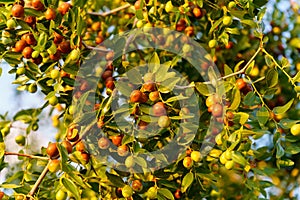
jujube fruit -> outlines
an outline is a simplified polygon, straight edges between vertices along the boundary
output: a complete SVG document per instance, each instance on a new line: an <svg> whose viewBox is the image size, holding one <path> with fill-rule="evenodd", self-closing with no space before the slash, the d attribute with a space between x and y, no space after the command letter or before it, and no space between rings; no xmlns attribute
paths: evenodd
<svg viewBox="0 0 300 200"><path fill-rule="evenodd" d="M142 96L143 93L139 90L135 90L131 92L130 97L130 102L135 103L141 102Z"/></svg>
<svg viewBox="0 0 300 200"><path fill-rule="evenodd" d="M79 133L81 129L79 125L75 124L73 124L68 128L67 133L67 139L71 142L76 142L79 138Z"/></svg>
<svg viewBox="0 0 300 200"><path fill-rule="evenodd" d="M146 195L149 199L153 199L157 198L157 188L153 186L151 187L150 187L146 193Z"/></svg>
<svg viewBox="0 0 300 200"><path fill-rule="evenodd" d="M122 143L123 135L115 135L111 137L112 143L117 146L120 146Z"/></svg>
<svg viewBox="0 0 300 200"><path fill-rule="evenodd" d="M70 42L68 41L63 41L59 44L58 49L59 50L63 53L70 53L71 49Z"/></svg>
<svg viewBox="0 0 300 200"><path fill-rule="evenodd" d="M24 8L23 6L19 4L15 4L12 9L12 11L11 11L13 16L19 18L24 16Z"/></svg>
<svg viewBox="0 0 300 200"><path fill-rule="evenodd" d="M215 117L221 117L223 113L223 106L221 104L217 103L213 105L212 106L212 115Z"/></svg>
<svg viewBox="0 0 300 200"><path fill-rule="evenodd" d="M57 69L53 69L52 71L51 69L50 76L52 79L56 79L60 77L60 71Z"/></svg>
<svg viewBox="0 0 300 200"><path fill-rule="evenodd" d="M230 16L224 16L223 20L223 24L226 26L227 26L231 25L232 21L232 17Z"/></svg>
<svg viewBox="0 0 300 200"><path fill-rule="evenodd" d="M83 142L81 141L77 143L76 146L75 145L77 151L84 152L85 150L85 146Z"/></svg>
<svg viewBox="0 0 300 200"><path fill-rule="evenodd" d="M110 143L110 141L105 137L101 137L98 141L98 147L101 149L107 149L109 147Z"/></svg>
<svg viewBox="0 0 300 200"><path fill-rule="evenodd" d="M296 124L292 126L290 130L292 135L296 136L300 136L300 124Z"/></svg>
<svg viewBox="0 0 300 200"><path fill-rule="evenodd" d="M30 47L28 46L24 48L22 52L22 55L25 57L23 58L30 59L32 56L33 49Z"/></svg>
<svg viewBox="0 0 300 200"><path fill-rule="evenodd" d="M45 18L48 20L54 20L56 17L56 11L54 9L50 8L48 8L45 13Z"/></svg>
<svg viewBox="0 0 300 200"><path fill-rule="evenodd" d="M54 173L58 171L60 167L60 160L54 159L55 160L51 160L48 166L48 168L50 172Z"/></svg>
<svg viewBox="0 0 300 200"><path fill-rule="evenodd" d="M27 44L25 40L20 40L16 42L15 45L15 51L20 53L20 51L21 53L26 46L27 46Z"/></svg>
<svg viewBox="0 0 300 200"><path fill-rule="evenodd" d="M56 200L66 200L67 198L67 193L62 190L59 190L56 194L55 196Z"/></svg>
<svg viewBox="0 0 300 200"><path fill-rule="evenodd" d="M25 145L26 140L25 136L21 135L19 135L15 137L15 141L18 145L23 146Z"/></svg>
<svg viewBox="0 0 300 200"><path fill-rule="evenodd" d="M58 98L55 96L53 96L48 99L50 105L54 106L58 104Z"/></svg>
<svg viewBox="0 0 300 200"><path fill-rule="evenodd" d="M158 101L159 99L159 91L152 91L154 92L150 92L149 95L149 99L154 102Z"/></svg>
<svg viewBox="0 0 300 200"><path fill-rule="evenodd" d="M167 116L160 116L158 120L158 123L159 127L164 128L166 128L170 126L171 121L169 117Z"/></svg>
<svg viewBox="0 0 300 200"><path fill-rule="evenodd" d="M196 162L199 162L201 159L201 153L198 151L193 151L191 154L191 159Z"/></svg>
<svg viewBox="0 0 300 200"><path fill-rule="evenodd" d="M67 150L67 151L69 154L73 152L72 151L73 148L70 142L65 140L60 144Z"/></svg>
<svg viewBox="0 0 300 200"><path fill-rule="evenodd" d="M85 152L81 152L81 156L83 160L87 163L89 162L90 158L90 154L89 154Z"/></svg>
<svg viewBox="0 0 300 200"><path fill-rule="evenodd" d="M68 12L71 7L70 3L66 2L64 2L60 4L58 8L58 11L63 15L64 15Z"/></svg>
<svg viewBox="0 0 300 200"><path fill-rule="evenodd" d="M129 152L128 151L128 147L126 145L122 145L118 147L117 150L118 155L124 157L122 156L126 156Z"/></svg>
<svg viewBox="0 0 300 200"><path fill-rule="evenodd" d="M153 115L156 116L161 116L166 115L166 110L163 102L157 102L157 103L153 105L152 109L153 111Z"/></svg>
<svg viewBox="0 0 300 200"><path fill-rule="evenodd" d="M183 166L188 169L192 167L193 163L193 161L191 157L188 156L184 158L183 161Z"/></svg>
<svg viewBox="0 0 300 200"><path fill-rule="evenodd" d="M124 163L127 168L131 168L135 165L134 158L133 156L129 156L125 159L125 163Z"/></svg>
<svg viewBox="0 0 300 200"><path fill-rule="evenodd" d="M57 147L57 143L49 143L48 148L47 146L46 152L51 159L55 159L59 157L59 152Z"/></svg>
<svg viewBox="0 0 300 200"><path fill-rule="evenodd" d="M133 195L133 191L131 187L129 185L125 185L122 189L122 193L123 197L127 198L132 196Z"/></svg>
<svg viewBox="0 0 300 200"><path fill-rule="evenodd" d="M139 180L134 180L132 183L132 189L137 192L141 191L143 189L143 185L141 181Z"/></svg>
<svg viewBox="0 0 300 200"><path fill-rule="evenodd" d="M45 8L43 4L40 0L32 0L31 4L34 9L40 11L44 10Z"/></svg>

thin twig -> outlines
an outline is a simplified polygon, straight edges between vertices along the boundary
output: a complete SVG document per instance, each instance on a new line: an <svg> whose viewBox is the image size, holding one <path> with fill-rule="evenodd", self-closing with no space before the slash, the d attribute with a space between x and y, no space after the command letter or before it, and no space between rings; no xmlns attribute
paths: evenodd
<svg viewBox="0 0 300 200"><path fill-rule="evenodd" d="M130 7L132 5L130 4L125 4L125 5L118 7L109 11L103 13L95 12L88 12L88 14L92 15L105 17L111 14L113 14L119 11Z"/></svg>
<svg viewBox="0 0 300 200"><path fill-rule="evenodd" d="M90 50L93 50L107 53L108 52L112 51L107 49L106 49L103 47L104 48L94 47L88 45L84 42L81 43L85 46L84 47Z"/></svg>
<svg viewBox="0 0 300 200"><path fill-rule="evenodd" d="M48 160L49 160L49 158L40 156L37 156L25 154L10 152L5 152L4 155L14 155L23 157L27 157L33 159Z"/></svg>
<svg viewBox="0 0 300 200"><path fill-rule="evenodd" d="M50 160L47 165L43 170L37 181L36 181L34 185L28 194L29 196L33 196L41 183L44 178L49 170L48 171L48 167L50 163Z"/></svg>

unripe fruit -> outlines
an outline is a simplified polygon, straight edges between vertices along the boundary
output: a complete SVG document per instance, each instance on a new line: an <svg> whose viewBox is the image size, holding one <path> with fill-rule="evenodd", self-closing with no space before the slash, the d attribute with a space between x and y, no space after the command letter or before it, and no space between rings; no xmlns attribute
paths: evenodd
<svg viewBox="0 0 300 200"><path fill-rule="evenodd" d="M201 159L201 153L198 151L193 151L191 154L191 159L196 162L199 162Z"/></svg>
<svg viewBox="0 0 300 200"><path fill-rule="evenodd" d="M68 128L67 132L67 136L66 136L69 141L72 142L76 142L79 138L80 126L76 124L73 124Z"/></svg>
<svg viewBox="0 0 300 200"><path fill-rule="evenodd" d="M48 148L47 146L46 152L51 159L55 159L59 157L59 152L57 147L57 143L49 143Z"/></svg>
<svg viewBox="0 0 300 200"><path fill-rule="evenodd" d="M23 58L30 59L32 56L33 49L30 47L28 46L24 48L22 52L22 55L25 57Z"/></svg>
<svg viewBox="0 0 300 200"><path fill-rule="evenodd" d="M246 83L243 79L244 78L239 78L241 79L236 80L236 84L239 90L241 90L246 87L247 84Z"/></svg>
<svg viewBox="0 0 300 200"><path fill-rule="evenodd" d="M133 156L128 156L125 160L125 165L127 168L131 168L135 165L134 158Z"/></svg>
<svg viewBox="0 0 300 200"><path fill-rule="evenodd" d="M193 159L192 161L191 157L188 156L184 158L183 161L183 166L188 169L192 167L193 165Z"/></svg>
<svg viewBox="0 0 300 200"><path fill-rule="evenodd" d="M291 134L295 136L300 136L300 124L296 124L292 126L290 132L291 130Z"/></svg>
<svg viewBox="0 0 300 200"><path fill-rule="evenodd" d="M105 137L103 137L99 139L98 142L98 147L101 149L107 149L109 147L110 143L110 141Z"/></svg>
<svg viewBox="0 0 300 200"><path fill-rule="evenodd" d="M117 150L118 155L123 157L127 155L129 152L128 151L128 147L126 145L122 145L118 147Z"/></svg>
<svg viewBox="0 0 300 200"><path fill-rule="evenodd" d="M62 190L60 190L56 193L55 198L56 196L56 200L66 200L67 198L67 193Z"/></svg>
<svg viewBox="0 0 300 200"><path fill-rule="evenodd" d="M143 185L141 181L139 180L134 180L132 183L132 189L137 192L141 191L143 189Z"/></svg>
<svg viewBox="0 0 300 200"><path fill-rule="evenodd" d="M165 107L163 102L157 102L157 103L153 105L152 110L154 116L162 116L167 114L166 111Z"/></svg>
<svg viewBox="0 0 300 200"><path fill-rule="evenodd" d="M158 101L159 99L159 91L154 91L149 94L149 99L154 102Z"/></svg>
<svg viewBox="0 0 300 200"><path fill-rule="evenodd" d="M40 52L38 51L33 51L32 54L32 58L34 58L34 59L39 57L40 56Z"/></svg>
<svg viewBox="0 0 300 200"><path fill-rule="evenodd" d="M58 98L55 96L53 96L48 99L50 100L48 100L50 105L54 106L58 104Z"/></svg>
<svg viewBox="0 0 300 200"><path fill-rule="evenodd" d="M54 20L56 17L56 11L54 9L50 8L48 8L45 13L45 18L48 20Z"/></svg>
<svg viewBox="0 0 300 200"><path fill-rule="evenodd" d="M26 41L24 40L20 40L16 42L15 47L15 51L19 53L23 51L23 50L27 45Z"/></svg>
<svg viewBox="0 0 300 200"><path fill-rule="evenodd" d="M57 172L60 168L60 160L54 159L55 160L51 160L48 166L49 171L53 173Z"/></svg>
<svg viewBox="0 0 300 200"><path fill-rule="evenodd" d="M72 115L75 113L75 106L74 105L70 105L68 109L69 114Z"/></svg>
<svg viewBox="0 0 300 200"><path fill-rule="evenodd" d="M6 23L7 28L12 29L16 27L17 25L14 19L8 19Z"/></svg>
<svg viewBox="0 0 300 200"><path fill-rule="evenodd" d="M230 3L229 1L228 8L231 9L236 7L236 3L232 1Z"/></svg>
<svg viewBox="0 0 300 200"><path fill-rule="evenodd" d="M228 160L225 164L225 168L229 170L233 168L234 164L234 161L230 160Z"/></svg>
<svg viewBox="0 0 300 200"><path fill-rule="evenodd" d="M221 117L223 113L223 106L221 104L217 103L217 104L212 105L212 115L215 117Z"/></svg>
<svg viewBox="0 0 300 200"><path fill-rule="evenodd" d="M18 145L23 146L25 145L26 140L25 136L21 135L19 135L15 137L15 141Z"/></svg>
<svg viewBox="0 0 300 200"><path fill-rule="evenodd" d="M67 151L69 154L73 152L72 151L73 148L70 142L65 140L60 144L67 150Z"/></svg>
<svg viewBox="0 0 300 200"><path fill-rule="evenodd" d="M76 150L81 152L85 152L85 146L83 142L81 141L77 143L76 146Z"/></svg>
<svg viewBox="0 0 300 200"><path fill-rule="evenodd" d="M73 61L77 61L80 57L80 50L79 49L75 49L71 51L70 55L70 59Z"/></svg>
<svg viewBox="0 0 300 200"><path fill-rule="evenodd" d="M51 71L50 75L52 79L56 79L60 77L60 71L58 69L55 69L51 70Z"/></svg>
<svg viewBox="0 0 300 200"><path fill-rule="evenodd" d="M170 126L171 120L168 116L160 116L158 120L158 123L159 127L164 128L166 128Z"/></svg>
<svg viewBox="0 0 300 200"><path fill-rule="evenodd" d="M25 67L19 67L16 72L17 75L20 75L25 74L26 70Z"/></svg>
<svg viewBox="0 0 300 200"><path fill-rule="evenodd" d="M139 90L134 90L130 95L130 102L134 103L138 103L141 102L143 93Z"/></svg>
<svg viewBox="0 0 300 200"><path fill-rule="evenodd" d="M129 185L125 185L122 189L122 193L123 197L128 198L132 196L133 195L133 191L131 187Z"/></svg>
<svg viewBox="0 0 300 200"><path fill-rule="evenodd" d="M228 26L232 24L232 17L230 16L224 16L223 20L223 24L226 26Z"/></svg>
<svg viewBox="0 0 300 200"><path fill-rule="evenodd" d="M154 187L150 187L146 193L146 196L150 199L156 199L157 197L157 188L153 186Z"/></svg>
<svg viewBox="0 0 300 200"><path fill-rule="evenodd" d="M44 7L43 3L39 0L32 0L31 4L34 9L40 11L44 10L45 7Z"/></svg>
<svg viewBox="0 0 300 200"><path fill-rule="evenodd" d="M30 84L28 87L28 91L31 93L35 93L37 90L37 85L34 83Z"/></svg>
<svg viewBox="0 0 300 200"><path fill-rule="evenodd" d="M66 2L64 2L60 4L58 8L58 11L63 15L64 15L68 12L71 7L70 3Z"/></svg>
<svg viewBox="0 0 300 200"><path fill-rule="evenodd" d="M217 40L213 39L211 40L210 40L208 44L209 48L215 48L217 45Z"/></svg>
<svg viewBox="0 0 300 200"><path fill-rule="evenodd" d="M24 16L24 8L23 6L19 4L15 4L12 9L12 11L11 11L13 16L19 18Z"/></svg>
<svg viewBox="0 0 300 200"><path fill-rule="evenodd" d="M168 1L165 6L165 11L168 13L172 12L173 8L172 1Z"/></svg>
<svg viewBox="0 0 300 200"><path fill-rule="evenodd" d="M122 143L123 135L114 135L116 136L112 136L111 139L113 144L117 146L120 146Z"/></svg>

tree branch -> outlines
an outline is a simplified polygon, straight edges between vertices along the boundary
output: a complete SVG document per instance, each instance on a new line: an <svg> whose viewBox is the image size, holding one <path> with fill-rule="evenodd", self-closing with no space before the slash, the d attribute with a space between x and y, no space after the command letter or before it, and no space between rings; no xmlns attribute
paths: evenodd
<svg viewBox="0 0 300 200"><path fill-rule="evenodd" d="M48 171L48 167L50 163L50 160L47 165L43 170L37 181L35 183L31 190L28 194L28 195L33 196L38 188L42 181L46 175Z"/></svg>
<svg viewBox="0 0 300 200"><path fill-rule="evenodd" d="M27 154L16 153L12 152L5 152L4 155L14 155L18 156L27 157L33 159L48 160L49 160L49 158L40 156L36 156Z"/></svg>
<svg viewBox="0 0 300 200"><path fill-rule="evenodd" d="M131 6L131 4L125 4L125 5L118 7L109 11L103 13L95 12L88 12L88 14L92 15L105 17L109 15L113 14L119 11L127 8Z"/></svg>

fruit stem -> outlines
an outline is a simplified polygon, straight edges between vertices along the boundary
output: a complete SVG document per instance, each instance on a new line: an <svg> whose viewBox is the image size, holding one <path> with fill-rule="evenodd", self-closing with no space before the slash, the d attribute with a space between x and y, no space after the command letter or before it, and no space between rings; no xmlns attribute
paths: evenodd
<svg viewBox="0 0 300 200"><path fill-rule="evenodd" d="M96 12L88 12L88 14L92 15L105 17L111 14L113 14L119 11L130 7L132 5L130 4L125 4L125 5L118 7L107 12L102 13Z"/></svg>
<svg viewBox="0 0 300 200"><path fill-rule="evenodd" d="M37 156L25 154L10 152L5 152L4 155L14 155L18 156L27 157L33 159L48 160L49 160L49 158L40 156Z"/></svg>
<svg viewBox="0 0 300 200"><path fill-rule="evenodd" d="M47 165L46 167L45 165L45 167L38 179L35 183L31 190L28 194L28 195L33 196L36 191L44 178L46 175L48 171L48 167L50 163L50 160Z"/></svg>

